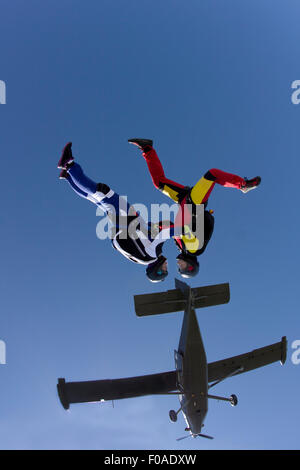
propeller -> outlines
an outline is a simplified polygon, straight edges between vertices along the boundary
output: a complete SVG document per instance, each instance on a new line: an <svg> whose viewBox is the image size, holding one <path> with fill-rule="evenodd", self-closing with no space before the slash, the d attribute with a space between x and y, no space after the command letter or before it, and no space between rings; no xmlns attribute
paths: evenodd
<svg viewBox="0 0 300 470"><path fill-rule="evenodd" d="M199 433L197 434L190 434L180 438L177 438L176 441L180 441L189 437L202 437L213 440L214 438L208 435L202 434L203 433Z"/></svg>

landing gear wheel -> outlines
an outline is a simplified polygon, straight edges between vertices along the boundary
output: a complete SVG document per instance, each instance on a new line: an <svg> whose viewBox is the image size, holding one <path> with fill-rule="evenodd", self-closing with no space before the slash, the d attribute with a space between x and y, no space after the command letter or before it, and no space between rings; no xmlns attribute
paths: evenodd
<svg viewBox="0 0 300 470"><path fill-rule="evenodd" d="M176 422L177 420L177 415L175 411L174 410L170 410L169 413L170 420L173 422Z"/></svg>
<svg viewBox="0 0 300 470"><path fill-rule="evenodd" d="M232 406L236 406L238 404L238 400L236 395L232 394L230 397L230 403Z"/></svg>

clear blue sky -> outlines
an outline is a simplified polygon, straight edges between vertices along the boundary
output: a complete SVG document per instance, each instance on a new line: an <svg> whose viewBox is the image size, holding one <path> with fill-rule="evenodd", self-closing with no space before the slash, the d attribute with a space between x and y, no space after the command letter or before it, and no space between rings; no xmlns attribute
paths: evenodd
<svg viewBox="0 0 300 470"><path fill-rule="evenodd" d="M0 105L1 139L1 254L0 339L7 343L7 365L0 365L0 447L9 449L299 449L299 367L291 363L291 343L300 338L299 303L299 133L300 107L291 103L291 83L299 78L300 2L289 0L201 1L115 0L59 0L46 1L1 2L1 56L0 79L7 83L7 105ZM125 260L105 242L96 238L96 207L76 196L64 181L58 179L57 161L64 144L71 139L75 156L92 178L106 183L133 202L160 203L169 201L153 187L140 153L126 143L128 138L136 136L152 138L170 179L192 186L209 168L215 167L250 177L261 174L262 187L245 195L238 191L216 187L209 202L216 219L214 236L201 260L200 275L191 282L192 287L230 281L231 304L197 311L209 362L277 342L285 334L289 342L287 362L283 368L279 363L226 381L214 390L221 395L237 394L240 402L236 409L223 402L211 402L204 430L215 437L213 441L190 439L177 443L176 438L184 435L185 424L181 415L176 425L169 421L168 410L179 406L176 397L147 397L104 404L75 405L67 413L61 406L56 393L57 378L88 380L123 377L174 369L173 350L177 348L183 313L147 318L135 317L132 295L174 288L176 248L170 241L165 250L169 260L170 274L168 280L159 286L151 285L144 276L144 269Z"/></svg>

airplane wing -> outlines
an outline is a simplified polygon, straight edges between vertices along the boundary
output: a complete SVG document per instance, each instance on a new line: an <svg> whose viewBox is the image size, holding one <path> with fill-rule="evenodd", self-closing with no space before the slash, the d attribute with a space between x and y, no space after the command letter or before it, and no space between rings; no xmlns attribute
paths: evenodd
<svg viewBox="0 0 300 470"><path fill-rule="evenodd" d="M186 298L183 292L179 289L175 289L164 292L136 295L134 297L136 316L143 316L167 313L171 313L185 310L186 302ZM193 300L193 308L200 308L227 303L228 303L230 298L229 283L200 287L191 289Z"/></svg>
<svg viewBox="0 0 300 470"><path fill-rule="evenodd" d="M62 378L58 379L57 389L61 403L65 409L69 409L70 403L78 403L113 400L157 394L162 394L177 390L176 371L162 373L135 377L109 380L105 380L78 382L67 382Z"/></svg>
<svg viewBox="0 0 300 470"><path fill-rule="evenodd" d="M237 356L214 362L208 364L208 382L220 380L228 376L241 368L243 369L237 373L242 373L279 361L280 361L283 365L286 359L287 343L286 337L282 337L281 341L265 347Z"/></svg>

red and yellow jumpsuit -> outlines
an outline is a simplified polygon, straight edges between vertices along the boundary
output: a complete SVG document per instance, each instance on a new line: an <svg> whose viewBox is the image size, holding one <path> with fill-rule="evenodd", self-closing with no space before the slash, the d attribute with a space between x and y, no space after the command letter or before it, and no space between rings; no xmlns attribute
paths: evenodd
<svg viewBox="0 0 300 470"><path fill-rule="evenodd" d="M205 223L204 246L199 248L199 242L188 227L194 214L190 214L190 218L185 217L188 211L184 210L184 206L192 207L195 205L203 204L206 206L208 199L216 183L226 187L230 187L239 189L246 184L245 180L239 176L214 168L209 170L205 174L192 188L185 186L166 178L162 165L155 150L152 148L148 151L142 153L147 163L148 167L154 186L180 205L182 210L178 212L174 225L183 227L182 235L178 236L174 236L176 243L181 252L188 254L197 256L203 253L212 234L213 228L213 216L210 221L209 214L206 210ZM205 225L212 225L210 228Z"/></svg>

